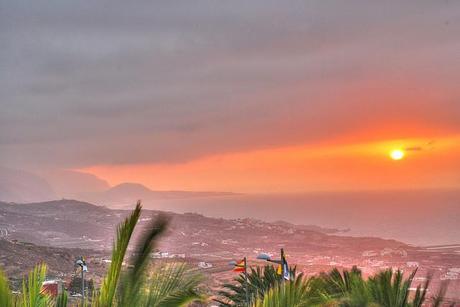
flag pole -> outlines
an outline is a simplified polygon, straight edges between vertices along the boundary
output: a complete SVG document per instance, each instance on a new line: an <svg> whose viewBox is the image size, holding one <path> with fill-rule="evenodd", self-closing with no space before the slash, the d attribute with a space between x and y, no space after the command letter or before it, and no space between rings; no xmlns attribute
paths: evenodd
<svg viewBox="0 0 460 307"><path fill-rule="evenodd" d="M244 257L244 271L246 287L245 291L246 299L246 305L249 307L249 285L248 281L247 266L247 257Z"/></svg>
<svg viewBox="0 0 460 307"><path fill-rule="evenodd" d="M285 264L284 266L285 260L284 250L282 247L280 251L281 259L282 275L282 281L285 282L285 278L284 277L286 272L285 271Z"/></svg>
<svg viewBox="0 0 460 307"><path fill-rule="evenodd" d="M81 280L82 278L81 285L82 289L81 290L82 300L82 304L84 304L85 298L85 285L84 274L84 270L82 266L81 268Z"/></svg>

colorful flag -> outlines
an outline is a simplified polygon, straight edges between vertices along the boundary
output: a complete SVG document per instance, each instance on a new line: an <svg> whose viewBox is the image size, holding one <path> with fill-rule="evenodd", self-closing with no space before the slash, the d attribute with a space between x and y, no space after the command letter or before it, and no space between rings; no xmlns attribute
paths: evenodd
<svg viewBox="0 0 460 307"><path fill-rule="evenodd" d="M240 261L235 264L234 267L233 271L236 272L244 272L245 270L245 261L244 259Z"/></svg>
<svg viewBox="0 0 460 307"><path fill-rule="evenodd" d="M283 267L280 263L277 268L276 274L277 273L279 275L283 275Z"/></svg>

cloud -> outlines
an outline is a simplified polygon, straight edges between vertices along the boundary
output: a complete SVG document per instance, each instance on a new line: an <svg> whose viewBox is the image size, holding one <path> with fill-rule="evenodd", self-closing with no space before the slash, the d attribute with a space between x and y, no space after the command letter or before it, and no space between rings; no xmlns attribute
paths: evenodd
<svg viewBox="0 0 460 307"><path fill-rule="evenodd" d="M415 152L425 150L420 146L416 146L412 147L407 147L403 149L406 151L413 151Z"/></svg>
<svg viewBox="0 0 460 307"><path fill-rule="evenodd" d="M316 142L373 129L377 126L394 126L405 134L412 132L408 126L424 125L434 131L459 130L460 106L457 102L460 93L457 84L460 68L455 60L459 46L456 38L460 35L460 24L455 21L460 8L458 3L370 3L358 1L346 2L296 2L290 5L277 1L195 1L188 3L159 3L144 1L129 4L119 1L90 3L51 1L11 1L3 4L0 17L0 38L4 45L0 52L0 108L0 164L37 166L78 167L100 164L148 163L186 161L211 154Z"/></svg>

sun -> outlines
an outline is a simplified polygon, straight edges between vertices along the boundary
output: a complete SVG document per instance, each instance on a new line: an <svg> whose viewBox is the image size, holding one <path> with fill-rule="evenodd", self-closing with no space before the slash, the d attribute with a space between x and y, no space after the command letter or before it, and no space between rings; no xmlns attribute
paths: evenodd
<svg viewBox="0 0 460 307"><path fill-rule="evenodd" d="M405 154L405 152L401 149L395 149L391 151L390 154L391 159L396 160L400 160L404 158Z"/></svg>

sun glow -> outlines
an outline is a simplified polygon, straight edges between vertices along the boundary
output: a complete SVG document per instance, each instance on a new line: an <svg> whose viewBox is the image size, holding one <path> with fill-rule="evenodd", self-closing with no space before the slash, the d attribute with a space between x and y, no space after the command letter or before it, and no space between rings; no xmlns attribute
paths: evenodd
<svg viewBox="0 0 460 307"><path fill-rule="evenodd" d="M400 160L404 158L405 154L405 152L403 150L399 149L395 149L391 151L390 154L391 159L396 160Z"/></svg>
<svg viewBox="0 0 460 307"><path fill-rule="evenodd" d="M313 191L340 190L375 190L390 189L451 187L452 178L459 178L454 171L460 169L460 135L441 137L393 139L371 142L354 142L350 141L286 146L217 154L204 156L187 161L129 164L98 165L74 170L93 174L105 180L112 186L125 182L137 182L157 190L222 191L230 191L244 193L298 193ZM389 167L389 163L394 163L393 167Z"/></svg>

